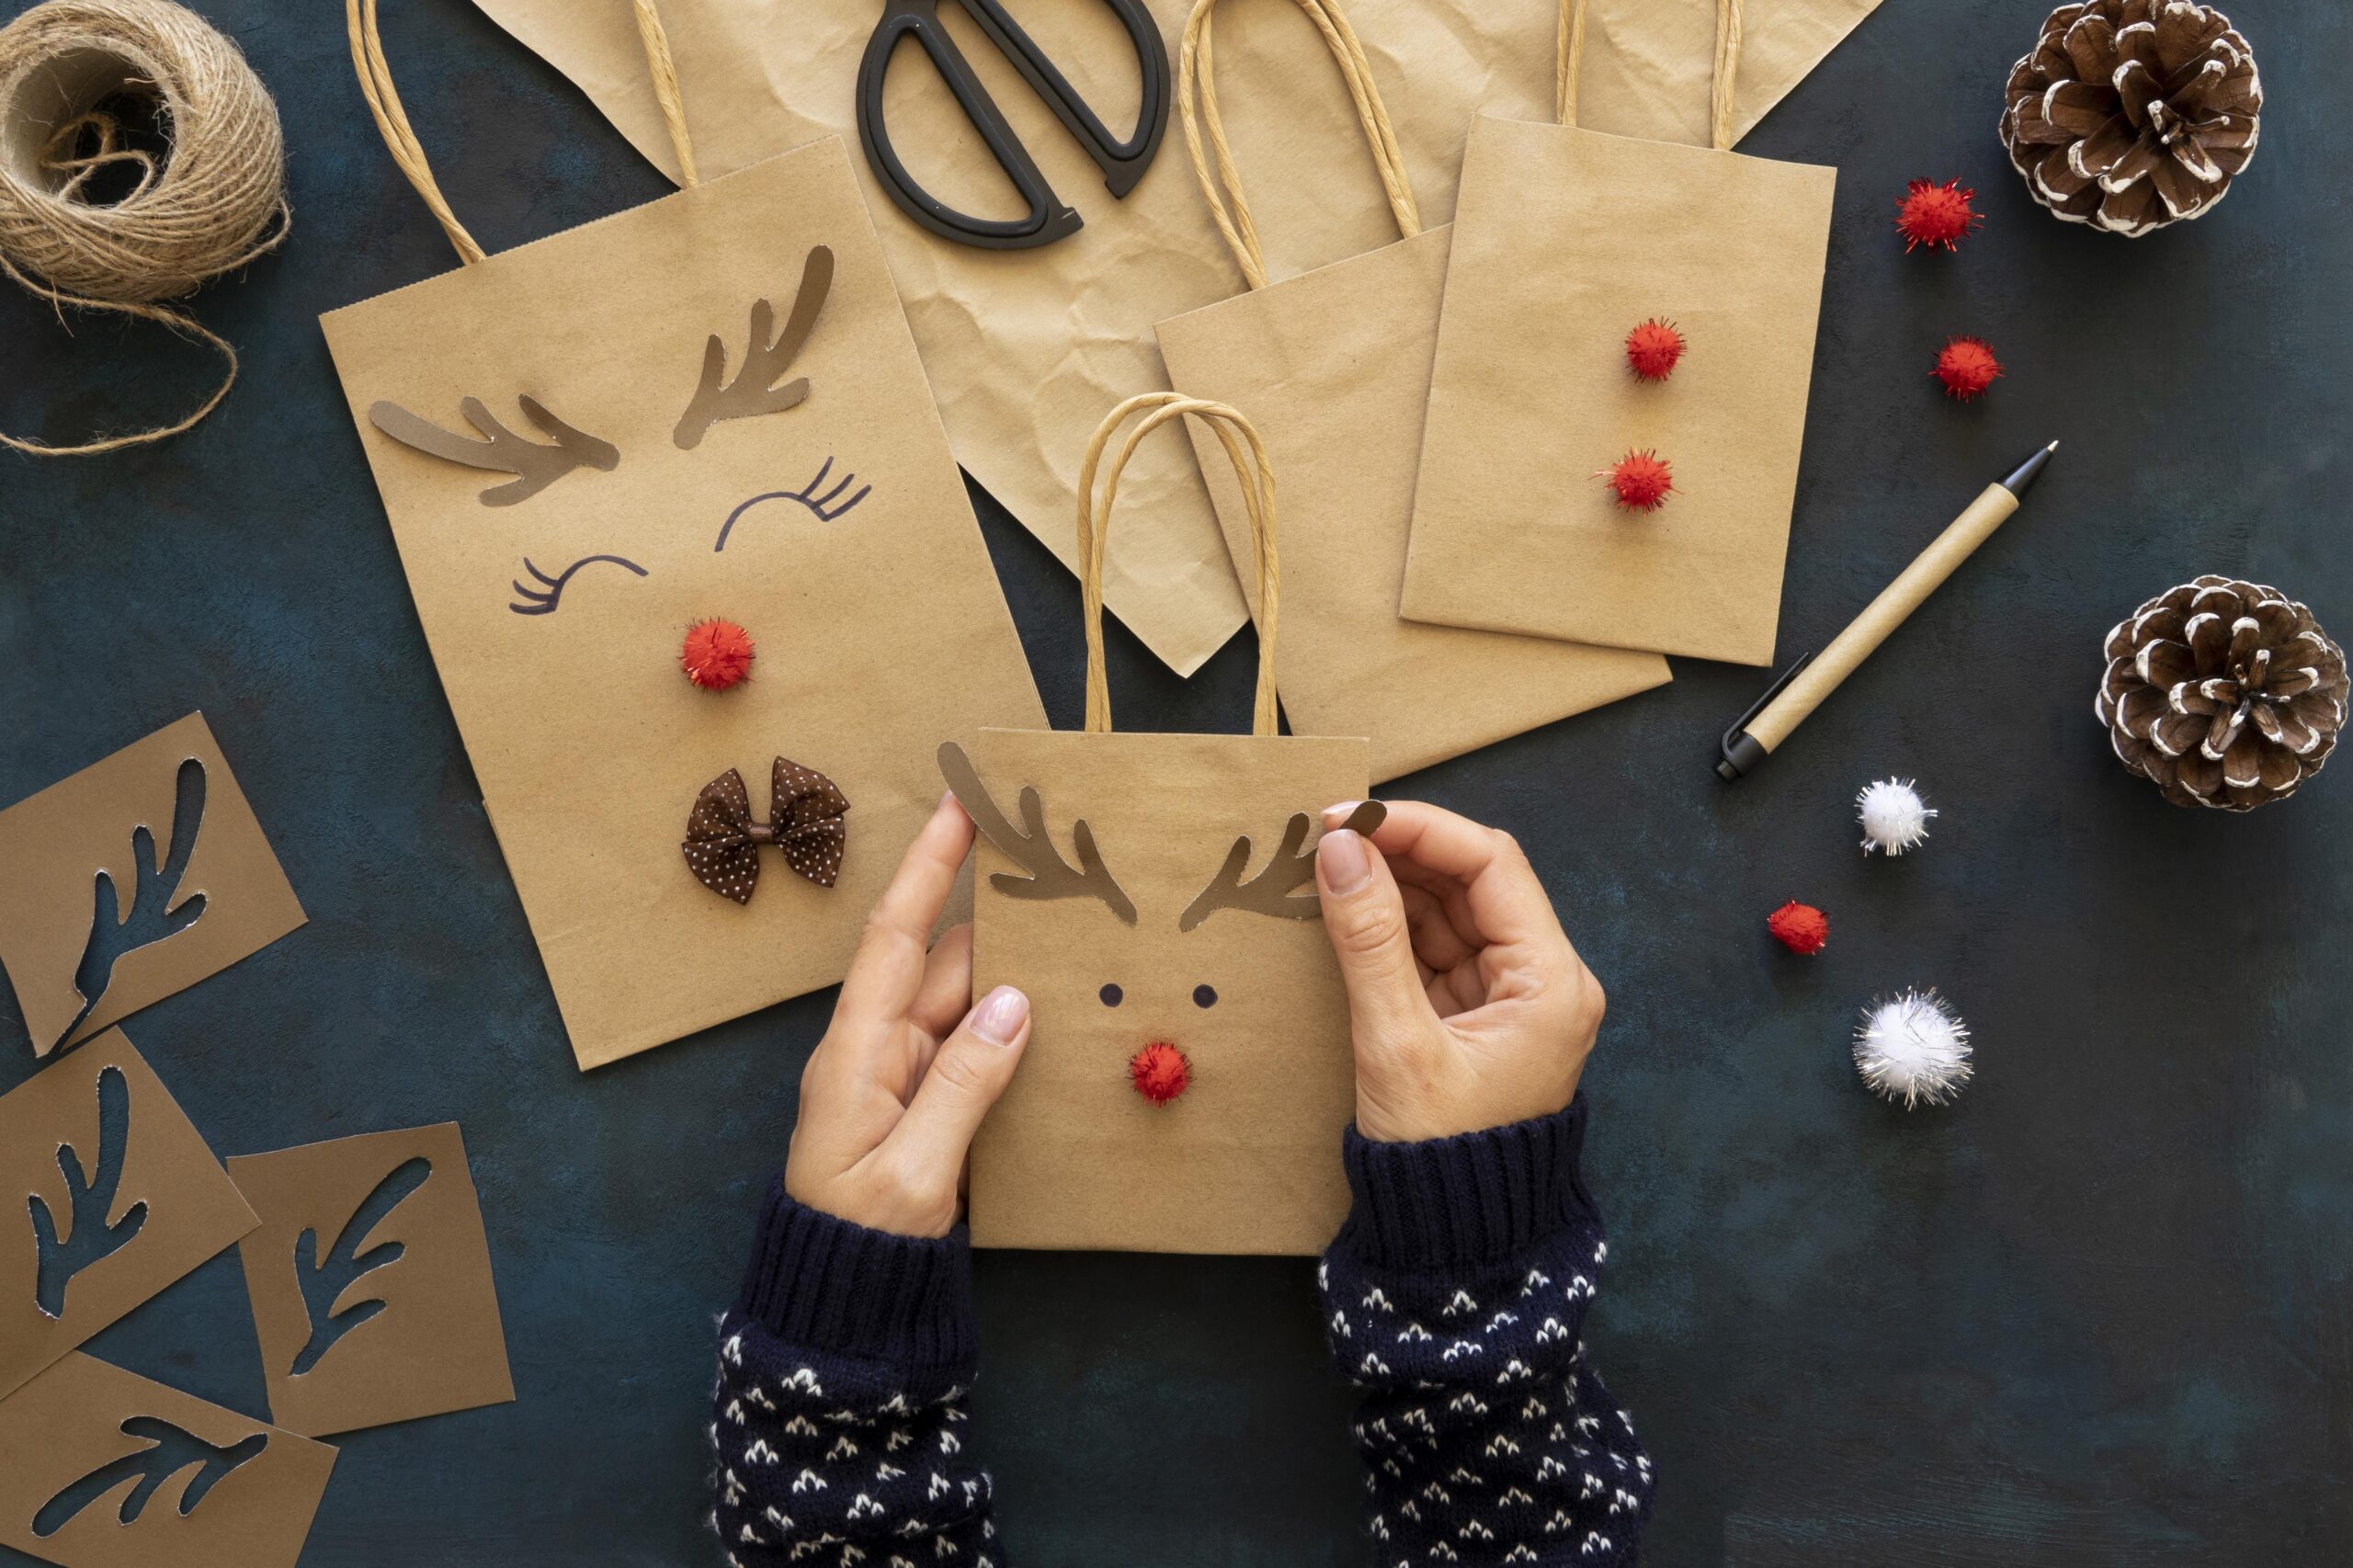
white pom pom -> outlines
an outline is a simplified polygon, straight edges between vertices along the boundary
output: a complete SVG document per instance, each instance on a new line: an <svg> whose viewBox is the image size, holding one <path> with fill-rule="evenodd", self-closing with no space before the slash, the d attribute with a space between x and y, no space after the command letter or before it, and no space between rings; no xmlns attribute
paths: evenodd
<svg viewBox="0 0 2353 1568"><path fill-rule="evenodd" d="M1877 1001L1863 1009L1852 1049L1859 1074L1874 1091L1912 1109L1921 1102L1939 1106L1952 1098L1972 1076L1970 1032L1933 988L1927 991L1909 989L1894 998Z"/></svg>
<svg viewBox="0 0 2353 1568"><path fill-rule="evenodd" d="M1876 848L1893 858L1921 844L1928 836L1926 823L1939 813L1925 806L1912 781L1891 778L1867 784L1858 796L1859 817L1867 835L1861 845L1867 854Z"/></svg>

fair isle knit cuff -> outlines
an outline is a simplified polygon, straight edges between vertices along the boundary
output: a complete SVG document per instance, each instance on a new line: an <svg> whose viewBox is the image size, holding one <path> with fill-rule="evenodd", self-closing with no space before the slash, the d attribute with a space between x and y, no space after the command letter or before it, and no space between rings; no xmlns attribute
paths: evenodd
<svg viewBox="0 0 2353 1568"><path fill-rule="evenodd" d="M809 1351L904 1369L912 1377L935 1376L945 1382L969 1382L977 1355L969 1233L961 1225L945 1239L912 1238L872 1230L801 1205L785 1193L779 1179L767 1196L736 1310L764 1325L782 1342Z"/></svg>
<svg viewBox="0 0 2353 1568"><path fill-rule="evenodd" d="M1495 1129L1418 1142L1378 1142L1362 1138L1353 1125L1346 1132L1343 1156L1354 1203L1332 1248L1370 1267L1411 1272L1505 1262L1576 1222L1599 1222L1578 1168L1587 1108L1581 1095L1561 1112Z"/></svg>

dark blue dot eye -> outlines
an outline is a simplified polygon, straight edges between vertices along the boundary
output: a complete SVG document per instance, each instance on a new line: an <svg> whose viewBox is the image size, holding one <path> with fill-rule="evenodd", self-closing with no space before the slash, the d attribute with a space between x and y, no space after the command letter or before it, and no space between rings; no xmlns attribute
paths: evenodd
<svg viewBox="0 0 2353 1568"><path fill-rule="evenodd" d="M1196 987L1192 994L1195 1005L1205 1009L1214 1006L1218 998L1215 989L1209 984L1203 983Z"/></svg>
<svg viewBox="0 0 2353 1568"><path fill-rule="evenodd" d="M1123 990L1118 983L1104 983L1099 992L1099 998L1106 1006L1118 1007L1123 1000Z"/></svg>

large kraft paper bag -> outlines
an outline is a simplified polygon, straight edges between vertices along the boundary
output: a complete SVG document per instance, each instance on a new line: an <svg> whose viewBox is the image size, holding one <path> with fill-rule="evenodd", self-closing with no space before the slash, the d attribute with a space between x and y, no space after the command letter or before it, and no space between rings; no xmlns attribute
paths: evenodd
<svg viewBox="0 0 2353 1568"><path fill-rule="evenodd" d="M1031 997L1035 1022L1020 1071L984 1122L972 1152L969 1222L980 1245L1193 1253L1314 1254L1328 1244L1347 1207L1339 1143L1355 1108L1353 1063L1345 994L1316 903L1312 860L1323 807L1365 795L1368 756L1363 740L1278 736L1273 658L1280 596L1272 478L1264 448L1243 416L1222 405L1155 392L1123 403L1100 427L1081 465L1078 546L1087 617L1086 723L1083 733L994 730L940 750L941 770L980 827L974 921L974 990L1014 984ZM1267 608L1251 736L1112 733L1102 646L1099 564L1108 521L1131 456L1155 428L1189 416L1211 424L1252 501L1258 593ZM1108 441L1136 413L1143 415L1104 470L1100 512L1094 506L1096 468ZM1349 820L1368 831L1381 809L1372 804Z"/></svg>
<svg viewBox="0 0 2353 1568"><path fill-rule="evenodd" d="M1081 210L1086 227L1055 246L1011 255L969 249L933 236L890 204L859 162L870 200L959 460L1067 564L1072 464L1101 410L1139 386L1164 386L1154 325L1230 295L1230 266L1180 166L1154 167L1125 200L1112 200L1095 165L953 3L939 9L975 70L1057 192ZM692 96L688 109L704 174L738 167L824 134L855 135L855 81L881 0L664 0L663 15ZM1431 224L1446 222L1474 113L1540 119L1552 109L1553 10L1548 0L1357 0L1355 19L1376 39L1415 187ZM1363 199L1347 104L1335 95L1290 91L1314 31L1293 7L1257 6L1228 22L1234 134L1266 159L1261 199L1292 216L1291 241L1310 262L1370 251L1392 239L1387 212ZM1128 483L1140 508L1106 562L1107 603L1162 659L1188 675L1242 624L1245 605L1189 452L1174 441L1140 455ZM1619 134L1703 142L1712 0L1595 0L1584 122ZM475 0L481 8L575 82L652 162L677 169L627 5L615 0ZM1000 173L933 71L904 44L890 75L887 122L927 190L983 217L1017 211ZM1881 0L1751 0L1735 127L1745 132L1877 6ZM1126 38L1101 0L1019 0L1017 15L1114 133L1126 133L1138 104L1137 67ZM1173 56L1190 0L1148 0Z"/></svg>
<svg viewBox="0 0 2353 1568"><path fill-rule="evenodd" d="M1741 49L1742 0L1720 0L1712 149L1631 140L1579 128L1576 92L1585 0L1563 0L1560 125L1482 118L1471 135L1438 331L1402 605L1409 619L1756 665L1771 662L1824 270L1836 170L1732 153L1732 81ZM1656 512L1627 512L1597 476L1630 450L1654 450L1672 465L1674 492ZM1631 327L1653 317L1675 323L1690 347L1665 381L1644 381L1630 374L1622 343Z"/></svg>
<svg viewBox="0 0 2353 1568"><path fill-rule="evenodd" d="M389 516L423 627L581 1066L600 1064L840 979L868 910L940 790L930 759L940 735L1044 717L842 142L831 139L325 316L324 326ZM388 141L455 238L464 235L425 169L374 43L372 6L351 0L355 51ZM730 689L699 689L682 670L682 638L709 617L737 622L756 644L749 676ZM475 426L502 448L470 459L529 471L513 479L419 449L472 438Z"/></svg>
<svg viewBox="0 0 2353 1568"><path fill-rule="evenodd" d="M1279 473L1289 578L1276 679L1291 724L1306 734L1367 734L1376 783L1668 681L1666 660L1649 654L1406 622L1397 615L1449 233L1425 230L1372 67L1336 0L1298 0L1318 23L1351 91L1402 237L1397 244L1279 282L1271 281L1223 128L1212 72L1214 0L1199 0L1184 40L1178 103L1197 178L1251 291L1159 325L1171 385L1181 393L1250 409ZM1245 494L1219 458L1212 432L1188 426L1238 575L1251 584L1252 538Z"/></svg>

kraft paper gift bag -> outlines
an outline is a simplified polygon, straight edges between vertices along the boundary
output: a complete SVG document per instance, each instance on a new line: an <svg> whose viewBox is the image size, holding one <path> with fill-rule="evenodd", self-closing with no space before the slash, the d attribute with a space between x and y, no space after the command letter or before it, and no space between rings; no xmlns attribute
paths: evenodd
<svg viewBox="0 0 2353 1568"><path fill-rule="evenodd" d="M1711 149L1631 140L1578 127L1576 89L1585 0L1563 0L1559 125L1481 119L1470 136L1442 309L1402 603L1409 619L1757 665L1771 662L1823 283L1836 169L1733 154L1732 84L1741 48L1742 0L1719 0ZM1671 466L1673 491L1656 512L1626 511L1597 476L1630 451L1653 451ZM1625 335L1653 317L1677 325L1689 347L1666 381L1638 380L1627 366Z"/></svg>
<svg viewBox="0 0 2353 1568"><path fill-rule="evenodd" d="M1171 385L1181 393L1251 409L1281 477L1285 546L1291 571L1276 676L1286 712L1302 733L1367 734L1376 783L1668 681L1666 660L1649 654L1406 622L1397 615L1449 233L1422 229L1409 177L1369 61L1337 0L1297 0L1316 21L1350 90L1401 236L1397 244L1279 282L1271 281L1222 123L1212 72L1214 0L1199 0L1184 38L1178 103L1197 179L1251 291L1159 325ZM1245 494L1225 471L1208 428L1188 426L1237 572L1249 584L1252 541ZM1216 174L1203 152L1204 121Z"/></svg>
<svg viewBox="0 0 2353 1568"><path fill-rule="evenodd" d="M323 323L395 535L425 631L581 1065L595 1066L839 980L868 910L939 792L929 759L942 733L1042 722L1042 711L843 145L832 138L601 221L485 259L443 203L391 87L368 0L350 0L355 57L388 141L468 262L455 272L328 314Z"/></svg>
<svg viewBox="0 0 2353 1568"><path fill-rule="evenodd" d="M891 205L861 163L866 190L957 454L971 474L1074 568L1065 522L1074 460L1102 410L1136 387L1164 386L1153 326L1232 293L1230 265L1180 166L1154 167L1124 199L1111 199L1093 162L957 4L938 12L1024 145L1086 227L1051 247L1007 256L938 239ZM664 0L704 174L732 169L830 132L854 138L858 67L883 7L881 0ZM1530 119L1552 112L1552 8L1542 0L1357 0L1352 14L1399 76L1389 97L1427 222L1448 221L1466 135L1478 110ZM1257 6L1225 22L1237 133L1266 153L1261 200L1292 215L1302 256L1350 256L1388 243L1388 214L1362 199L1347 103L1336 95L1290 90L1314 32L1293 7ZM1107 603L1164 661L1188 675L1241 625L1245 609L1192 459L1180 441L1140 455L1127 484L1140 508L1106 562ZM1586 123L1626 135L1704 142L1711 0L1596 0ZM627 5L571 0L475 0L479 7L571 78L652 162L677 168ZM888 123L929 190L976 214L1013 211L1004 177L938 76L904 42L889 80ZM1114 133L1126 133L1140 100L1135 56L1123 31L1101 0L1015 0L1011 10ZM1880 0L1747 0L1748 36L1735 124L1752 125L1879 5ZM1191 0L1147 0L1173 59Z"/></svg>
<svg viewBox="0 0 2353 1568"><path fill-rule="evenodd" d="M1313 891L1313 851L1322 808L1367 792L1365 742L1278 735L1274 653L1279 601L1273 477L1256 432L1231 407L1162 392L1129 400L1101 426L1080 468L1078 548L1087 622L1086 722L1084 733L994 730L940 747L941 770L979 826L974 926L974 990L1012 983L1031 997L1035 1024L1020 1070L984 1123L972 1151L969 1216L979 1245L1196 1253L1314 1254L1329 1243L1347 1206L1339 1142L1355 1108L1352 1054L1344 992ZM1251 736L1113 733L1102 650L1100 561L1122 473L1144 437L1188 415L1212 425L1250 499L1258 595L1267 608ZM1094 504L1096 472L1104 447L1132 415L1142 415L1104 470L1100 508ZM1350 824L1370 830L1382 808L1363 806Z"/></svg>

